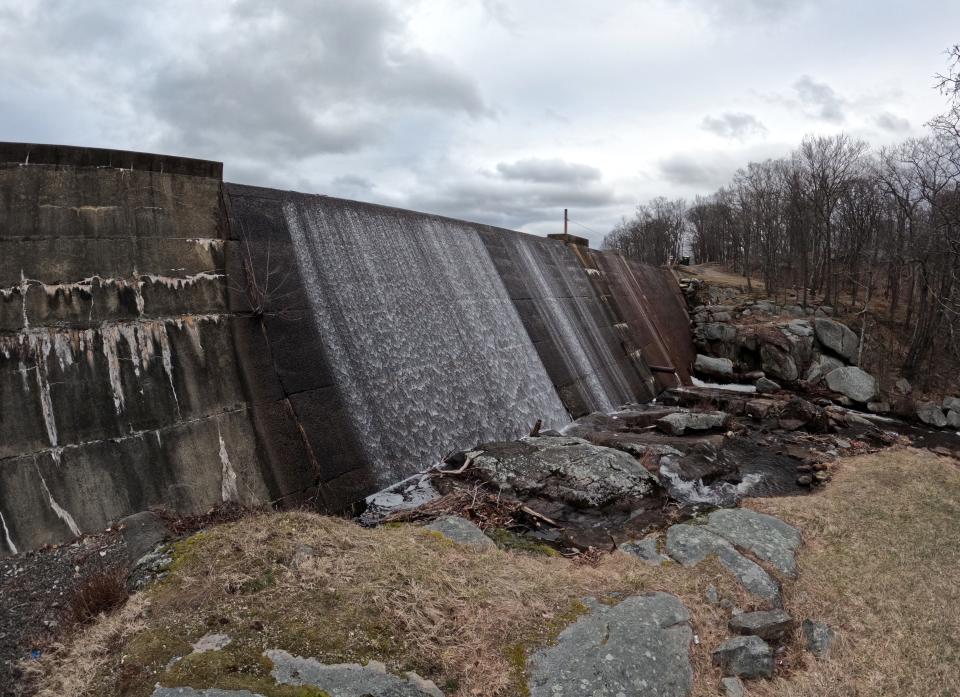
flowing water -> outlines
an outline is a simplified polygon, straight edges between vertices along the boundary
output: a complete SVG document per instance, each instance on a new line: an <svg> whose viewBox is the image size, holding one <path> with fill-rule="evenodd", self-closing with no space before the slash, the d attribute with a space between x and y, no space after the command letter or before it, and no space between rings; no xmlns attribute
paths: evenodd
<svg viewBox="0 0 960 697"><path fill-rule="evenodd" d="M476 231L468 224L426 215L314 196L297 196L285 201L284 213L297 254L297 260L327 358L379 484L386 485L438 461L445 453L492 440L511 439L527 433L538 418L548 427L559 427L570 420Z"/></svg>
<svg viewBox="0 0 960 697"><path fill-rule="evenodd" d="M624 372L624 361L618 361L605 337L598 317L603 317L604 311L572 252L563 244L519 234L505 236L505 242L511 247L513 260L523 267L521 275L527 280L531 299L539 312L568 372L578 381L590 411L608 412L621 405L635 401L636 395L630 383L638 378Z"/></svg>

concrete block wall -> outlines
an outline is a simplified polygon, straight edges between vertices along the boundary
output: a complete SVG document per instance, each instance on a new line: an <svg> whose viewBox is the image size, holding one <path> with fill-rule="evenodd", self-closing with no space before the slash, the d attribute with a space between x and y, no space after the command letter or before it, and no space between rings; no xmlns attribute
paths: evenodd
<svg viewBox="0 0 960 697"><path fill-rule="evenodd" d="M232 310L226 271L228 244L218 164L104 151L19 145L0 147L0 217L0 552L20 551L67 539L79 532L98 530L129 513L160 504L184 514L203 512L225 500L254 505L306 487L300 474L279 478L257 434L254 405L236 351L236 335L250 335L249 318Z"/></svg>

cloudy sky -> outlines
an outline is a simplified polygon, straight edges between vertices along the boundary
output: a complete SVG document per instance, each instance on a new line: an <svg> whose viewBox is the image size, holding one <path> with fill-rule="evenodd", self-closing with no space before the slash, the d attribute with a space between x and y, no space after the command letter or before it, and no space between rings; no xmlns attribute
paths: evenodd
<svg viewBox="0 0 960 697"><path fill-rule="evenodd" d="M221 160L228 180L374 201L543 233L557 231L565 206L584 228L573 228L598 242L614 222L653 195L689 197L714 190L747 161L785 154L807 133L847 132L880 145L923 133L923 123L944 108L944 100L932 88L934 73L945 69L944 49L960 40L960 2L925 0L448 0L289 0L284 2L176 0L157 2L0 0L0 140L63 143L161 152Z"/></svg>

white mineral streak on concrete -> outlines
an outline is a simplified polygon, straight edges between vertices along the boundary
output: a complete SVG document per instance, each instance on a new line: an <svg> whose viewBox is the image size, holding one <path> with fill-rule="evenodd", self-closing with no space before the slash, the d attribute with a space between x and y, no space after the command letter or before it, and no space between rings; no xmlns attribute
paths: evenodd
<svg viewBox="0 0 960 697"><path fill-rule="evenodd" d="M217 238L186 238L186 242L197 244L203 247L207 252L211 248L222 248L224 244L224 240Z"/></svg>
<svg viewBox="0 0 960 697"><path fill-rule="evenodd" d="M446 453L490 440L509 439L525 434L539 417L548 428L564 424L570 419L560 401L478 234L468 225L424 215L399 214L388 209L351 205L314 196L285 202L284 211L317 328L349 414L380 485L389 484L435 462Z"/></svg>
<svg viewBox="0 0 960 697"><path fill-rule="evenodd" d="M14 543L12 539L4 518L1 511L0 514L0 525L2 525L5 541L6 544L11 553L15 555L18 554L18 549Z"/></svg>
<svg viewBox="0 0 960 697"><path fill-rule="evenodd" d="M20 288L22 307L22 318L24 327L26 330L30 326L27 312L26 295L28 287L28 282L22 269L21 272L21 281Z"/></svg>
<svg viewBox="0 0 960 697"><path fill-rule="evenodd" d="M218 424L219 451L219 455L222 467L221 498L223 502L235 502L239 501L239 497L237 485L237 475L231 463L222 434Z"/></svg>
<svg viewBox="0 0 960 697"><path fill-rule="evenodd" d="M36 374L42 413L50 444L55 449L58 445L58 436L48 379L46 373L46 356L49 350L49 339L43 341L39 349L34 348Z"/></svg>
<svg viewBox="0 0 960 697"><path fill-rule="evenodd" d="M34 464L44 490L48 498L49 505L54 512L68 527L74 536L81 536L81 531L71 514L59 505L54 498L35 460Z"/></svg>
<svg viewBox="0 0 960 697"><path fill-rule="evenodd" d="M634 401L635 397L630 382L604 338L604 334L596 319L596 314L602 310L594 304L593 289L587 284L578 289L574 285L574 279L579 278L580 266L568 248L562 244L522 235L510 236L507 243L513 246L518 260L524 267L524 278L532 282L532 300L539 311L568 371L577 378L586 391L590 410L608 412L621 405Z"/></svg>

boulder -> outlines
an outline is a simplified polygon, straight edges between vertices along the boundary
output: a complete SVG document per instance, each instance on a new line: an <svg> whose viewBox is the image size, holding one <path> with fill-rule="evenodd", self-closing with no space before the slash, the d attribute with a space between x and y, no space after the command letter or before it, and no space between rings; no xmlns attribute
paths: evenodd
<svg viewBox="0 0 960 697"><path fill-rule="evenodd" d="M387 673L385 664L370 660L365 666L350 663L324 664L312 658L303 658L278 649L263 652L273 665L270 676L280 685L317 687L322 693L342 697L444 697L442 693L432 681L426 680L415 673L409 671L404 678ZM212 697L225 693L212 689L207 695ZM161 694L171 696L184 693L170 692ZM153 697L160 697L160 693L155 692ZM245 693L237 692L237 697Z"/></svg>
<svg viewBox="0 0 960 697"><path fill-rule="evenodd" d="M739 636L724 641L712 654L714 664L720 666L725 675L748 678L771 677L773 673L773 653L769 645L758 636Z"/></svg>
<svg viewBox="0 0 960 697"><path fill-rule="evenodd" d="M943 403L943 407L944 411L953 411L960 412L960 398L948 396L944 398Z"/></svg>
<svg viewBox="0 0 960 697"><path fill-rule="evenodd" d="M815 384L819 382L829 373L838 368L844 367L843 363L837 359L830 356L820 355L813 361L805 376L805 381Z"/></svg>
<svg viewBox="0 0 960 697"><path fill-rule="evenodd" d="M817 340L824 346L849 362L854 362L859 345L859 341L855 333L844 324L828 318L820 317L814 319L814 329Z"/></svg>
<svg viewBox="0 0 960 697"><path fill-rule="evenodd" d="M947 426L956 429L960 429L960 412L952 410L946 413Z"/></svg>
<svg viewBox="0 0 960 697"><path fill-rule="evenodd" d="M826 381L830 390L840 393L857 402L865 403L871 401L878 393L878 387L875 378L859 368L850 366L835 369L826 375Z"/></svg>
<svg viewBox="0 0 960 697"><path fill-rule="evenodd" d="M924 423L939 428L941 428L947 425L947 418L940 406L931 402L922 402L916 406L916 416Z"/></svg>
<svg viewBox="0 0 960 697"><path fill-rule="evenodd" d="M766 641L777 643L781 642L791 629L793 625L793 618L783 610L773 610L742 613L730 619L728 625L731 631L740 635L753 635L758 636Z"/></svg>
<svg viewBox="0 0 960 697"><path fill-rule="evenodd" d="M786 575L792 577L796 575L795 553L802 541L800 531L775 517L743 508L720 509L708 515L706 528L738 547L745 549Z"/></svg>
<svg viewBox="0 0 960 697"><path fill-rule="evenodd" d="M780 314L780 307L777 305L768 301L762 300L755 303L753 307L754 311L770 314Z"/></svg>
<svg viewBox="0 0 960 697"><path fill-rule="evenodd" d="M761 567L738 552L732 544L703 525L678 524L672 526L667 530L666 541L666 551L669 556L683 565L689 567L695 566L708 557L716 555L721 562L747 591L766 601L780 604L779 584Z"/></svg>
<svg viewBox="0 0 960 697"><path fill-rule="evenodd" d="M733 319L729 312L713 312L712 315L712 319L716 322L729 322Z"/></svg>
<svg viewBox="0 0 960 697"><path fill-rule="evenodd" d="M729 415L724 412L681 412L670 414L657 420L656 425L662 432L675 436L680 436L689 430L702 431L723 428L729 419Z"/></svg>
<svg viewBox="0 0 960 697"><path fill-rule="evenodd" d="M834 308L825 305L817 308L815 312L815 316L820 317L829 317L834 315Z"/></svg>
<svg viewBox="0 0 960 697"><path fill-rule="evenodd" d="M904 378L899 378L895 383L895 391L899 394L904 396L912 392L912 386L909 381Z"/></svg>
<svg viewBox="0 0 960 697"><path fill-rule="evenodd" d="M747 415L755 419L761 420L766 418L772 414L782 403L771 399L755 399L746 402L744 410Z"/></svg>
<svg viewBox="0 0 960 697"><path fill-rule="evenodd" d="M618 549L622 552L638 558L646 563L654 566L658 566L666 561L670 561L669 557L659 553L657 549L657 537L650 537L645 539L626 542L619 545Z"/></svg>
<svg viewBox="0 0 960 697"><path fill-rule="evenodd" d="M689 613L679 599L667 593L657 592L647 595L631 597L614 606L608 606L591 599L585 601L593 610L562 631L555 644L533 653L528 662L530 697L578 697L582 695L608 696L648 694L660 697L686 697L692 689L693 673L689 657L693 634L689 621Z"/></svg>
<svg viewBox="0 0 960 697"><path fill-rule="evenodd" d="M796 428L804 427L811 432L820 433L827 433L830 429L829 415L824 409L802 398L793 396L780 413L780 420L795 421L799 424Z"/></svg>
<svg viewBox="0 0 960 697"><path fill-rule="evenodd" d="M762 367L764 373L791 383L796 380L799 374L796 362L790 352L771 343L763 343L760 348Z"/></svg>
<svg viewBox="0 0 960 697"><path fill-rule="evenodd" d="M882 414L890 412L890 404L885 401L875 401L867 403L867 408L869 412L873 413Z"/></svg>
<svg viewBox="0 0 960 697"><path fill-rule="evenodd" d="M488 443L477 447L482 453L473 459L473 469L481 478L507 491L523 496L536 495L581 507L597 507L650 494L659 485L659 480L631 455L620 450L594 445L582 438L564 437L526 437L519 441Z"/></svg>
<svg viewBox="0 0 960 697"><path fill-rule="evenodd" d="M721 687L724 697L744 697L745 693L742 681L736 677L726 677L721 679Z"/></svg>
<svg viewBox="0 0 960 697"><path fill-rule="evenodd" d="M736 337L737 332L735 327L729 324L715 322L711 323L703 324L701 328L702 335L705 340L712 341L720 341L726 343L732 342Z"/></svg>
<svg viewBox="0 0 960 697"><path fill-rule="evenodd" d="M834 640L835 636L834 632L824 623L815 622L809 619L805 619L801 625L801 631L805 648L816 656L821 657L827 653Z"/></svg>
<svg viewBox="0 0 960 697"><path fill-rule="evenodd" d="M121 531L127 558L131 564L135 563L159 544L169 539L173 535L164 521L155 513L151 511L144 511L122 518L117 525Z"/></svg>
<svg viewBox="0 0 960 697"><path fill-rule="evenodd" d="M809 337L814 335L814 331L807 320L803 320L797 319L798 320L793 320L783 327L787 330L787 331L797 336L804 337Z"/></svg>
<svg viewBox="0 0 960 697"><path fill-rule="evenodd" d="M791 305L783 307L783 314L784 314L796 317L804 317L806 313L803 307L799 305Z"/></svg>
<svg viewBox="0 0 960 697"><path fill-rule="evenodd" d="M458 516L445 516L436 519L426 526L427 530L433 531L454 542L480 549L493 549L497 546L490 538L486 536L478 526L466 519Z"/></svg>
<svg viewBox="0 0 960 697"><path fill-rule="evenodd" d="M730 359L709 357L702 354L697 354L694 366L695 373L697 373L724 378L732 378L733 374L733 363Z"/></svg>
<svg viewBox="0 0 960 697"><path fill-rule="evenodd" d="M758 393L772 393L780 390L781 388L779 384L765 377L762 377L756 381L755 385Z"/></svg>

